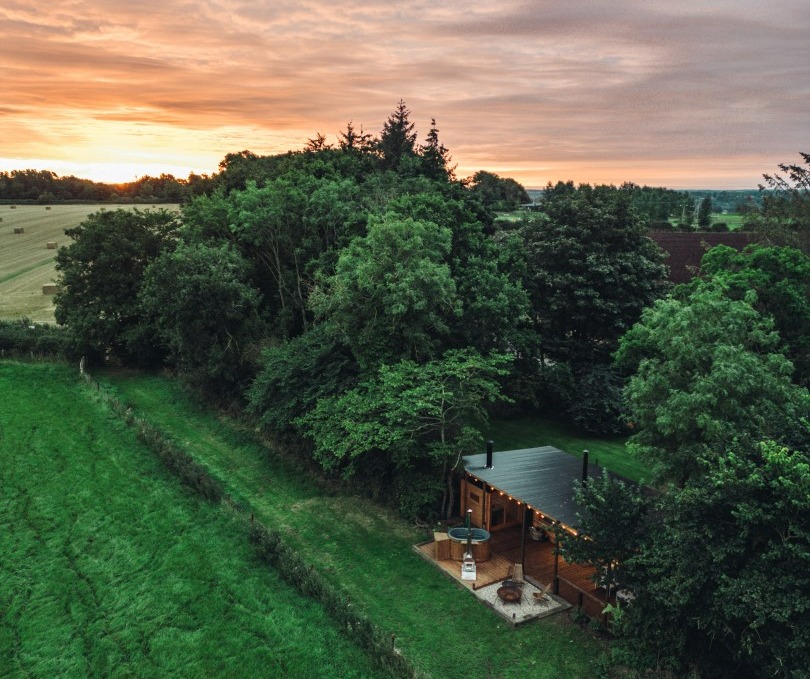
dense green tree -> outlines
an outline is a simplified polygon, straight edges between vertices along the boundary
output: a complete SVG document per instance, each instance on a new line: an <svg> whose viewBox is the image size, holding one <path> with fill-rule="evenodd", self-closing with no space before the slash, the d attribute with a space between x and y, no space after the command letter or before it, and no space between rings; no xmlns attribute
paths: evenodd
<svg viewBox="0 0 810 679"><path fill-rule="evenodd" d="M742 251L722 245L711 249L704 256L701 263L701 276L722 282L726 286L728 295L736 299L742 299L750 289L756 292L755 308L761 313L772 317L788 357L795 366L794 381L805 386L810 385L810 257L795 248L751 246ZM691 287L702 285L698 280Z"/></svg>
<svg viewBox="0 0 810 679"><path fill-rule="evenodd" d="M718 454L738 441L747 443L770 437L778 441L797 429L793 424L810 410L808 391L791 383L792 364L779 352L779 338L770 319L762 317L751 305L749 299L731 300L722 287L705 285L682 300L671 298L659 300L623 338L617 356L618 366L632 375L626 391L630 418L635 431L628 444L631 450L656 466L658 477L682 485L701 469L702 461ZM801 443L808 440L806 431L801 437L788 443Z"/></svg>
<svg viewBox="0 0 810 679"><path fill-rule="evenodd" d="M366 214L361 202L363 197L359 187L351 180L320 179L297 171L291 171L281 177L267 181L262 188L249 181L246 190L230 192L227 217L231 240L237 244L242 253L255 267L258 285L264 296L266 312L283 336L291 336L307 328L309 318L307 298L318 270L329 263L321 258L347 242L353 236L363 232ZM205 204L209 208L220 208L212 199Z"/></svg>
<svg viewBox="0 0 810 679"><path fill-rule="evenodd" d="M410 119L411 112L406 106L404 101L400 100L396 108L385 122L377 146L380 154L383 169L397 171L405 160L416 157L416 141L417 135L414 124Z"/></svg>
<svg viewBox="0 0 810 679"><path fill-rule="evenodd" d="M198 196L182 207L182 226L180 230L181 237L188 243L199 243L214 244L235 241L231 228L232 199L225 195L224 191L221 187L209 193Z"/></svg>
<svg viewBox="0 0 810 679"><path fill-rule="evenodd" d="M58 323L66 326L76 339L79 351L102 359L110 355L126 362L149 363L159 358L153 333L145 321L138 300L138 295L146 269L161 253L174 247L179 223L176 215L165 211L116 211L94 213L78 226L65 232L72 240L69 245L60 249L55 257L60 291L55 298L55 317Z"/></svg>
<svg viewBox="0 0 810 679"><path fill-rule="evenodd" d="M710 197L706 196L700 201L697 216L697 224L699 230L709 230L711 226L712 204Z"/></svg>
<svg viewBox="0 0 810 679"><path fill-rule="evenodd" d="M646 518L649 507L639 488L611 476L604 470L602 478L590 478L585 484L577 483L574 493L575 500L580 509L577 514L577 534L560 539L560 551L568 562L592 565L595 569L594 578L597 584L608 589L625 582L625 566L629 559L636 555L644 536Z"/></svg>
<svg viewBox="0 0 810 679"><path fill-rule="evenodd" d="M603 435L619 435L627 433L627 415L623 402L624 379L611 365L595 363L591 365L581 365L571 372L572 385L569 397L563 400L567 417L576 427L585 432ZM550 379L559 380L559 371L554 372L547 369ZM559 399L561 391L555 391Z"/></svg>
<svg viewBox="0 0 810 679"><path fill-rule="evenodd" d="M431 127L428 133L424 144L419 147L419 154L422 158L423 172L428 178L435 180L445 180L453 178L453 170L450 166L450 155L448 150L439 140L435 119L431 119Z"/></svg>
<svg viewBox="0 0 810 679"><path fill-rule="evenodd" d="M486 405L501 399L497 378L504 374L510 356L496 353L485 357L470 349L461 351L453 350L434 360L421 364L408 360L381 366L375 374L350 391L320 399L315 410L301 418L300 422L314 442L316 459L326 468L341 468L346 476L357 473L371 456L382 454L395 469L406 474L424 469L420 481L427 486L427 493L417 484L400 485L397 492L401 510L412 515L422 514L446 486L443 508L449 515L452 492L452 471L457 468L461 457L480 436L471 426L486 421Z"/></svg>
<svg viewBox="0 0 810 679"><path fill-rule="evenodd" d="M399 197L388 203L387 209L404 217L427 221L447 227L452 233L452 245L445 258L456 286L459 302L458 311L446 319L450 330L445 342L447 347L475 346L480 350L504 350L522 345L523 339L519 337L520 325L528 316L528 299L520 283L512 273L511 263L490 233L492 225L488 213L457 184L431 184L423 186L423 190Z"/></svg>
<svg viewBox="0 0 810 679"><path fill-rule="evenodd" d="M426 221L416 220L390 213L382 217L370 217L367 236L355 238L340 254L334 274L324 278L310 298L317 317L334 325L363 368L371 370L382 362L392 362L405 358L422 361L435 357L441 346L441 338L449 332L448 318L460 312L460 302L450 268L444 261L450 251L452 236L450 229Z"/></svg>
<svg viewBox="0 0 810 679"><path fill-rule="evenodd" d="M762 196L761 207L747 211L746 228L759 232L778 245L788 245L797 248L810 255L810 153L801 153L804 164L780 164L779 168L786 176L778 174L764 174L765 184L760 186Z"/></svg>
<svg viewBox="0 0 810 679"><path fill-rule="evenodd" d="M249 265L235 250L226 245L215 247L202 244L190 245L180 244L174 251L164 253L147 268L139 294L139 301L144 314L151 320L163 345L167 349L169 361L189 380L210 390L228 389L235 391L252 375L254 368L249 352L261 336L262 326L258 316L259 294L249 283Z"/></svg>
<svg viewBox="0 0 810 679"><path fill-rule="evenodd" d="M540 338L541 360L562 361L577 365L608 362L620 336L639 318L641 311L663 293L665 274L660 250L645 234L645 225L632 207L632 192L608 186L587 186L559 185L549 188L541 204L543 213L527 221L520 231L523 283L530 296L534 327Z"/></svg>
<svg viewBox="0 0 810 679"><path fill-rule="evenodd" d="M771 442L748 445L737 443L710 459L702 459L700 473L692 477L682 489L668 491L658 498L654 514L658 523L647 531L643 547L627 563L627 582L637 597L623 614L621 630L624 636L616 646L620 661L642 671L671 671L666 676L699 676L708 679L760 679L764 677L799 679L807 676L807 659L810 655L810 460L805 452L792 452Z"/></svg>
<svg viewBox="0 0 810 679"><path fill-rule="evenodd" d="M261 359L261 369L248 392L248 410L258 416L262 426L274 436L293 442L301 433L294 423L314 409L320 399L345 392L355 386L358 368L350 350L338 341L336 333L326 324L318 323L301 335L265 349Z"/></svg>
<svg viewBox="0 0 810 679"><path fill-rule="evenodd" d="M475 173L469 181L469 188L472 193L479 198L488 209L504 212L513 211L517 209L523 204L531 202L530 198L523 186L513 179L500 177L496 174L482 170Z"/></svg>

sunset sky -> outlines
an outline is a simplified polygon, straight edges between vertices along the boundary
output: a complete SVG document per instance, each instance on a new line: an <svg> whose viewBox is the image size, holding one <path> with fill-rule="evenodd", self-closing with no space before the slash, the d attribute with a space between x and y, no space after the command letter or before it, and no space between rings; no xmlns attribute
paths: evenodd
<svg viewBox="0 0 810 679"><path fill-rule="evenodd" d="M320 1L316 0L4 0L0 6L0 170L36 168L112 182L165 172L184 178L191 172L212 173L226 153L248 149L261 155L299 149L319 131L330 140L351 121L376 135L400 98L406 100L422 141L433 117L461 178L483 168L535 188L557 180L663 185L675 188L755 188L764 174L810 150L810 0L589 0L516 2L417 0Z"/></svg>

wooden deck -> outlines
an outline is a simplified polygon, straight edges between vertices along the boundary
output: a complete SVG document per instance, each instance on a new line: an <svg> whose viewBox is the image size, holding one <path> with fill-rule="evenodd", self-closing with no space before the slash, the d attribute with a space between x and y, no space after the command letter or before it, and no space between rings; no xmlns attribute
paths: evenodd
<svg viewBox="0 0 810 679"><path fill-rule="evenodd" d="M521 544L520 528L515 528L493 532L491 539L491 557L488 561L477 563L477 579L473 582L460 580L461 563L452 559L436 560L436 551L434 541L416 546L419 551L457 581L471 589L477 589L506 578L512 565L520 562ZM592 568L569 563L559 556L558 567L558 594L574 606L581 607L590 617L598 617L607 603L605 592L591 581ZM550 542L534 542L527 535L525 542L524 578L541 588L554 580L554 545Z"/></svg>

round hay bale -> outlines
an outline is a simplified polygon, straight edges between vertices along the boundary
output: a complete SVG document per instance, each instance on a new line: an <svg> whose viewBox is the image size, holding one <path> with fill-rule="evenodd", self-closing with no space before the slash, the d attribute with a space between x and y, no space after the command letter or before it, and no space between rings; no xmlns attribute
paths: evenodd
<svg viewBox="0 0 810 679"><path fill-rule="evenodd" d="M45 209L47 210L51 210L51 206L46 206Z"/></svg>
<svg viewBox="0 0 810 679"><path fill-rule="evenodd" d="M16 209L17 206L16 205L12 205L11 204L10 209Z"/></svg>
<svg viewBox="0 0 810 679"><path fill-rule="evenodd" d="M15 227L14 230L14 234L24 234L24 228L22 227Z"/></svg>
<svg viewBox="0 0 810 679"><path fill-rule="evenodd" d="M46 249L57 249L57 242L47 242L46 245Z"/></svg>

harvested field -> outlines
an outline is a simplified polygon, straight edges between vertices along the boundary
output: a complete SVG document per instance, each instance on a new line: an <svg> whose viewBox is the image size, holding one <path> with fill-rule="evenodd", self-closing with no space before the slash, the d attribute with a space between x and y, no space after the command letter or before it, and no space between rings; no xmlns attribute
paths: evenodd
<svg viewBox="0 0 810 679"><path fill-rule="evenodd" d="M0 320L14 320L24 316L36 322L54 323L53 297L50 293L43 294L44 287L55 283L54 257L59 248L70 243L63 231L79 225L88 215L103 210L128 209L154 209L150 206L97 204L78 205L56 205L46 208L41 205L0 205L0 286ZM178 210L178 205L163 205L163 209Z"/></svg>

